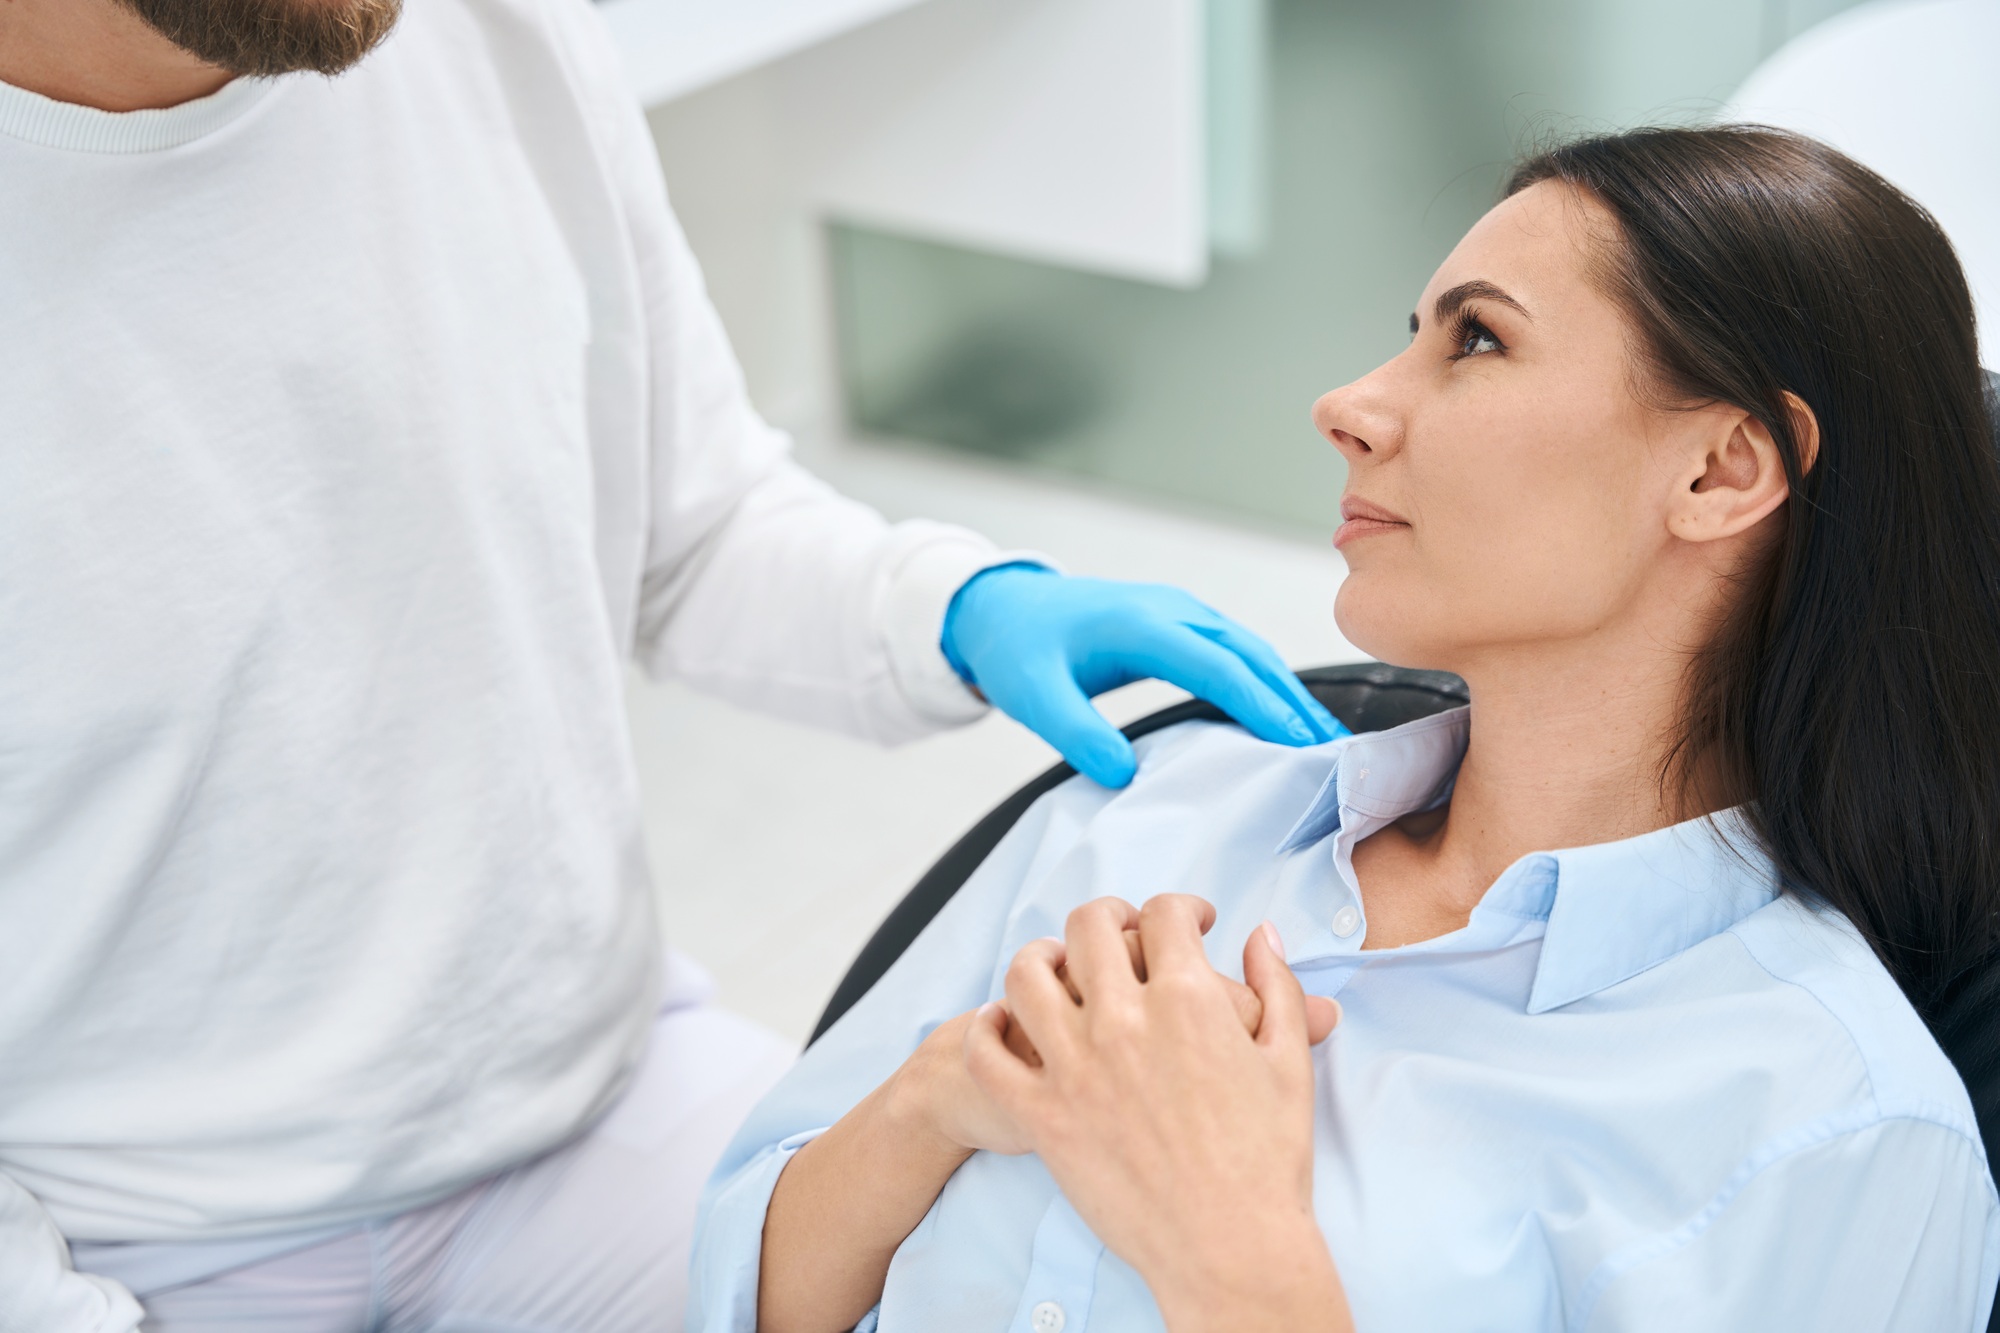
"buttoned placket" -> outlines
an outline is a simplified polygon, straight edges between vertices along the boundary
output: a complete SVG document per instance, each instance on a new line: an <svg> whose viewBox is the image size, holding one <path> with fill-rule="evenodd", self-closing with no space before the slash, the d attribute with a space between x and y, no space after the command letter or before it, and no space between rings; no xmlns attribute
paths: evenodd
<svg viewBox="0 0 2000 1333"><path fill-rule="evenodd" d="M1301 847L1332 834L1327 846L1334 867L1333 897L1317 921L1332 937L1321 942L1336 958L1358 954L1366 939L1368 917L1350 864L1353 846L1394 818L1448 799L1451 783L1450 771L1438 771L1446 757L1440 750L1463 750L1463 716L1441 715L1394 735L1363 735L1344 742L1319 796L1280 845L1280 852ZM1413 766L1410 747L1430 752Z"/></svg>
<svg viewBox="0 0 2000 1333"><path fill-rule="evenodd" d="M1097 1270L1105 1248L1062 1195L1057 1193L1037 1226L1029 1271L1016 1313L1009 1326L1011 1333L1086 1333Z"/></svg>
<svg viewBox="0 0 2000 1333"><path fill-rule="evenodd" d="M1367 926L1366 910L1352 866L1353 847L1385 821L1358 804L1368 792L1372 774L1367 747L1352 747L1341 759L1335 780L1339 825L1326 847L1334 873L1337 905L1327 922L1341 955L1358 955L1366 940Z"/></svg>
<svg viewBox="0 0 2000 1333"><path fill-rule="evenodd" d="M1383 758L1368 741L1356 741L1345 750L1329 780L1337 811L1324 847L1333 875L1333 909L1324 919L1331 936L1329 951L1310 958L1288 949L1289 957L1309 993L1334 999L1372 961L1411 954L1450 953L1472 948L1491 948L1543 931L1558 873L1555 858L1542 854L1528 856L1508 868L1489 888L1465 928L1434 939L1364 954L1368 918L1352 863L1354 847L1389 823L1402 801L1376 791L1376 768ZM1450 783L1426 802L1411 806L1409 812L1430 808L1449 797ZM1398 777L1393 771L1387 776L1393 789Z"/></svg>

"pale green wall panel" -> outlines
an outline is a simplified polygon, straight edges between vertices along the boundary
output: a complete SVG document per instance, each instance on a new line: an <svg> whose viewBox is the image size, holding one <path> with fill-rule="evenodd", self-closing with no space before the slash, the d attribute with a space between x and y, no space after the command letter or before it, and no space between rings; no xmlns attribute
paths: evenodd
<svg viewBox="0 0 2000 1333"><path fill-rule="evenodd" d="M1330 528L1344 471L1307 420L1312 400L1394 354L1406 339L1406 317L1430 271L1494 198L1510 159L1548 136L1708 114L1773 47L1809 23L1847 6L1834 0L1354 0L1216 0L1219 47L1217 141L1218 218L1234 219L1204 287L1180 292L838 225L831 233L844 386L851 423L864 432L979 451L1282 525ZM1261 31L1263 79L1243 51ZM1261 179L1268 194L1260 209L1240 192Z"/></svg>

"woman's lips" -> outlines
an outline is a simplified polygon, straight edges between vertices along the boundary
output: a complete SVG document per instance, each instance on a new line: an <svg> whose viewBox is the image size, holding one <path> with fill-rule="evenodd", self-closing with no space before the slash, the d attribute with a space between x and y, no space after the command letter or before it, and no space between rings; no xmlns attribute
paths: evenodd
<svg viewBox="0 0 2000 1333"><path fill-rule="evenodd" d="M1372 535L1396 531L1407 531L1410 526L1408 522L1380 506L1356 497L1347 497L1341 501L1341 513L1344 520L1333 536L1333 545L1340 549L1353 541Z"/></svg>

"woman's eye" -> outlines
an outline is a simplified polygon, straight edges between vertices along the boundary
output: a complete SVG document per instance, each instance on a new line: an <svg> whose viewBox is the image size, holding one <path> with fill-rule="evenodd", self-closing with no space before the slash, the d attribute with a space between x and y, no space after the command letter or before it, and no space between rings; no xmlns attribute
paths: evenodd
<svg viewBox="0 0 2000 1333"><path fill-rule="evenodd" d="M1501 345L1497 339L1489 331L1475 324L1466 329L1456 355L1461 358L1499 350Z"/></svg>

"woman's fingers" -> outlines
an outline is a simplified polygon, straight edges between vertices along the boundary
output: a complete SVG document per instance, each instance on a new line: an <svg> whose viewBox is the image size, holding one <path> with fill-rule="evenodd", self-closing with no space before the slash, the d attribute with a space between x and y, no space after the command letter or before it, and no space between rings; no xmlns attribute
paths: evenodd
<svg viewBox="0 0 2000 1333"><path fill-rule="evenodd" d="M1200 942L1217 917L1212 903L1192 895L1168 894L1149 899L1139 912L1140 929L1131 938L1141 957L1136 965L1142 979L1180 968L1218 979L1246 1032L1254 1036L1262 1025L1263 1002L1252 988L1214 972Z"/></svg>
<svg viewBox="0 0 2000 1333"><path fill-rule="evenodd" d="M975 1085L1007 1113L1017 1116L1028 1107L1037 1089L1037 1072L1008 1047L1007 1034L1010 1024L1010 1016L1006 1007L996 1002L989 1002L975 1012L964 1037L964 1056L967 1070Z"/></svg>
<svg viewBox="0 0 2000 1333"><path fill-rule="evenodd" d="M1137 928L1128 928L1121 932L1132 969L1137 979L1143 982L1147 977L1142 943ZM1057 969L1057 977L1063 981L1073 1000L1081 1005L1083 997L1075 984L1071 981L1066 964ZM1249 1027L1254 1032L1255 1026L1254 1021Z"/></svg>
<svg viewBox="0 0 2000 1333"><path fill-rule="evenodd" d="M1342 1014L1341 1007L1337 1001L1329 998L1307 994L1305 998L1305 1009L1308 1044L1316 1045L1325 1040L1339 1024Z"/></svg>
<svg viewBox="0 0 2000 1333"><path fill-rule="evenodd" d="M1011 1020L1011 1016L1007 1014L1003 1003L1001 1009L1003 1042L1010 1053L1032 1068L1040 1068L1043 1063L1037 1050L1027 1035L1025 1028L1019 1023Z"/></svg>
<svg viewBox="0 0 2000 1333"><path fill-rule="evenodd" d="M1056 971L1065 962L1065 943L1048 937L1024 944L1009 965L1005 978L1006 1011L1024 1030L1026 1036L1044 1061L1071 1048L1073 1027L1077 1022L1080 1009Z"/></svg>
<svg viewBox="0 0 2000 1333"><path fill-rule="evenodd" d="M1221 977L1223 984L1238 1018L1247 1033L1254 1037L1260 1027L1262 1018L1262 1003L1255 992L1245 985L1227 977Z"/></svg>
<svg viewBox="0 0 2000 1333"><path fill-rule="evenodd" d="M1266 999L1257 977L1295 992L1296 1024L1309 1045L1323 1041L1339 1022L1339 1005L1330 999L1305 995L1283 961L1282 948L1264 936L1268 923L1245 944L1245 985L1213 972L1200 941L1216 920L1211 903L1191 895L1158 895L1139 910L1114 897L1096 900L1070 914L1068 940L1041 939L1024 946L1007 973L1008 1005L1015 1010L1012 1023L1001 1023L1003 1044L1015 1058L1032 1069L1043 1066L1044 1032L1049 1043L1068 1042L1090 988L1099 1007L1141 997L1143 982L1168 970L1195 971L1218 981L1245 1032L1256 1038L1265 1030ZM1277 971L1259 974L1253 954L1261 943L1262 953Z"/></svg>
<svg viewBox="0 0 2000 1333"><path fill-rule="evenodd" d="M1215 910L1212 904L1203 899L1188 894L1160 894L1148 900L1138 912L1138 926L1149 976L1156 977L1169 971L1195 969L1212 972L1200 939L1215 922Z"/></svg>
<svg viewBox="0 0 2000 1333"><path fill-rule="evenodd" d="M1263 1006L1263 1017L1256 1038L1259 1045L1280 1050L1309 1043L1305 995L1301 986L1285 961L1282 943L1275 928L1267 921L1253 931L1245 946L1243 960L1246 983L1256 992Z"/></svg>
<svg viewBox="0 0 2000 1333"><path fill-rule="evenodd" d="M1073 910L1066 921L1067 979L1086 1006L1136 991L1139 979L1123 932L1140 927L1140 913L1130 903L1115 897L1100 897Z"/></svg>

